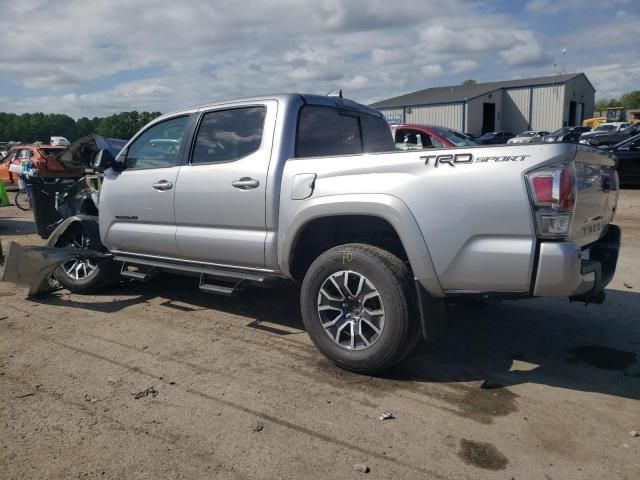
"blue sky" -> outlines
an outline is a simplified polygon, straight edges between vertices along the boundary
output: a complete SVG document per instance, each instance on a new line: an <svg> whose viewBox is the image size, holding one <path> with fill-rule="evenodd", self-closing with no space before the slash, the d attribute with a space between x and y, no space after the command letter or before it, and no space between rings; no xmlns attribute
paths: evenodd
<svg viewBox="0 0 640 480"><path fill-rule="evenodd" d="M490 81L584 71L597 89L596 98L618 97L624 92L640 89L640 0L531 0L523 1L405 0L318 0L314 1L282 0L236 2L229 0L167 2L163 0L111 0L107 2L72 0L3 0L3 27L0 43L0 111L66 113L74 117L104 115L125 110L159 110L164 112L205 102L260 93L298 91L323 94L340 87L348 97L367 103L429 87L458 84L468 78Z"/></svg>

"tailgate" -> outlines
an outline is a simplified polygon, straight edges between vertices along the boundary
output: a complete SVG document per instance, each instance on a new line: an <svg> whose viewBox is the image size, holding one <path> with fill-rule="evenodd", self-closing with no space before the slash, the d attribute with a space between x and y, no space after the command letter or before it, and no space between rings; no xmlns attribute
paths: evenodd
<svg viewBox="0 0 640 480"><path fill-rule="evenodd" d="M576 173L576 200L571 232L567 239L583 246L593 243L606 234L607 226L612 220L615 213L618 196L619 184L614 157L606 152L593 148L578 146L575 157Z"/></svg>

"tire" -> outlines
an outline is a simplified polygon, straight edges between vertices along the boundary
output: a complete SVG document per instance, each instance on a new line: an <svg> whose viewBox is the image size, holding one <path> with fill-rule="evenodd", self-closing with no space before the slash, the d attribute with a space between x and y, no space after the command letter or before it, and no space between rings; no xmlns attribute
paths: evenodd
<svg viewBox="0 0 640 480"><path fill-rule="evenodd" d="M109 260L98 263L87 259L84 260L74 259L65 263L53 273L56 279L60 284L73 293L84 294L95 293L103 289L115 276L116 272L116 268L113 262ZM99 246L94 244L91 237L79 223L69 228L60 238L56 243L56 247L70 247L82 249L95 249Z"/></svg>
<svg viewBox="0 0 640 480"><path fill-rule="evenodd" d="M21 210L26 211L32 209L30 198L25 190L20 190L15 197L15 205Z"/></svg>
<svg viewBox="0 0 640 480"><path fill-rule="evenodd" d="M387 251L370 245L353 243L335 247L325 252L314 261L306 273L301 290L301 308L304 325L315 346L337 366L358 373L372 374L380 372L394 365L411 352L420 339L419 328L411 285L411 274L406 264L397 257ZM346 283L347 287L335 287Z"/></svg>

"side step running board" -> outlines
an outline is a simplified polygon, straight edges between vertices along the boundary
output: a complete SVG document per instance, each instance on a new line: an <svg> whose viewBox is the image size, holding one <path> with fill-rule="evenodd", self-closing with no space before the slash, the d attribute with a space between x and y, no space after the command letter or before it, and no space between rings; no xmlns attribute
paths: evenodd
<svg viewBox="0 0 640 480"><path fill-rule="evenodd" d="M203 273L200 277L199 289L204 292L228 296L234 296L244 289L245 282L241 279L235 282L231 282L219 279L212 278ZM212 282L219 282L217 283L210 283Z"/></svg>
<svg viewBox="0 0 640 480"><path fill-rule="evenodd" d="M122 265L120 274L122 277L129 278L144 282L149 280L154 277L156 273L153 267L145 271L141 270L129 270L129 264L125 262Z"/></svg>

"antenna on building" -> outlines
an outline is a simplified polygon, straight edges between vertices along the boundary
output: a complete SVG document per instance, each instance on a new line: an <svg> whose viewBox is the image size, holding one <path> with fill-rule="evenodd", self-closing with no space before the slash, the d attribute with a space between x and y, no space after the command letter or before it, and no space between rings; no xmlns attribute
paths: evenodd
<svg viewBox="0 0 640 480"><path fill-rule="evenodd" d="M339 98L343 98L343 96L342 89L333 89L326 94L326 96L338 96Z"/></svg>
<svg viewBox="0 0 640 480"><path fill-rule="evenodd" d="M562 50L562 54L561 58L562 62L562 72L567 75L567 71L565 61L565 56L567 51L567 47L565 45Z"/></svg>

